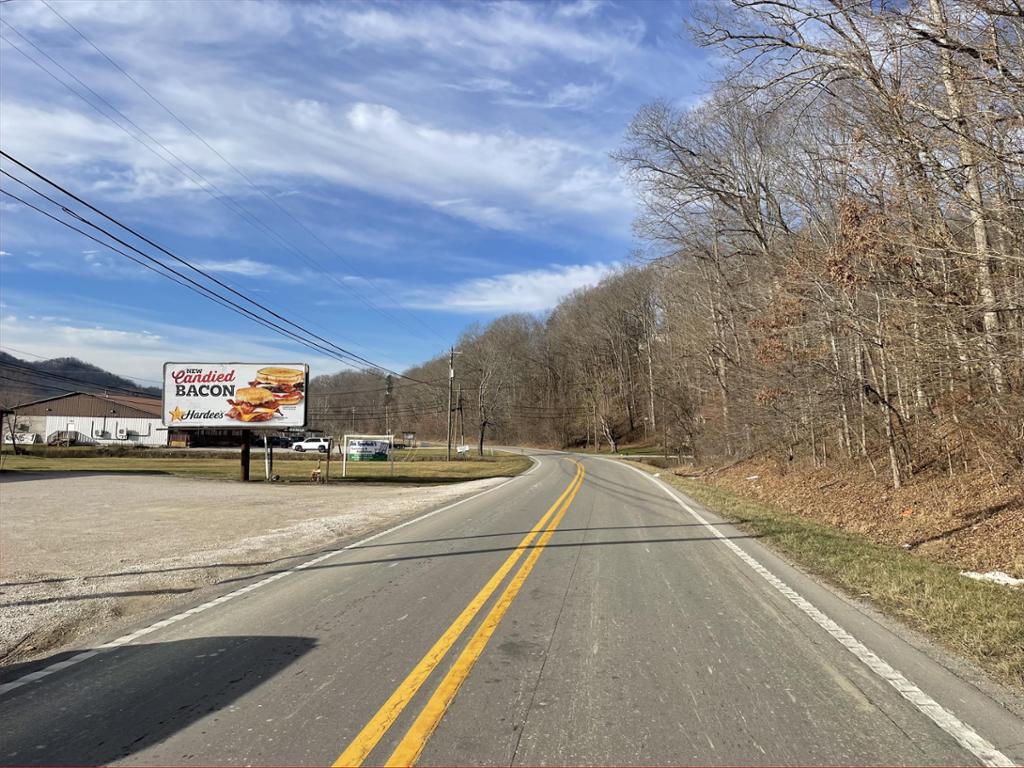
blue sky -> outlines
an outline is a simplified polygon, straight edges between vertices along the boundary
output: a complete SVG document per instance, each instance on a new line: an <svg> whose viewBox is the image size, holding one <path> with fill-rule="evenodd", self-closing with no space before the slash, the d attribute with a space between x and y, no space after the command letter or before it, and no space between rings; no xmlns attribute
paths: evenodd
<svg viewBox="0 0 1024 768"><path fill-rule="evenodd" d="M543 312L576 287L594 283L638 246L631 233L634 197L609 156L638 107L660 97L682 105L698 101L714 75L710 55L689 43L683 28L690 6L684 2L455 3L259 2L55 2L51 5L217 151L213 152L113 66L40 0L12 0L1 5L0 146L225 281L352 351L399 370L443 351L466 325L512 311ZM337 371L342 365L295 346L5 199L0 200L0 268L2 272L0 347L45 356L74 355L141 380L157 380L163 360L310 360L314 374ZM15 45L76 89L84 89L30 44L42 50L202 176L190 178L163 151L88 93L89 99L128 128L124 131L17 52ZM233 212L240 207L264 229Z"/></svg>

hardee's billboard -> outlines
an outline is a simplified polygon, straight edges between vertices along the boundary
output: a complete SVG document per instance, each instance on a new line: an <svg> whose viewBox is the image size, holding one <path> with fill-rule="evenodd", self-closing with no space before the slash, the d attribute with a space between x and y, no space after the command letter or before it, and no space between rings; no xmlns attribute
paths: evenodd
<svg viewBox="0 0 1024 768"><path fill-rule="evenodd" d="M163 388L163 423L170 428L238 428L251 427L269 429L306 426L306 394L308 383L308 366L303 364L193 363L164 363Z"/></svg>

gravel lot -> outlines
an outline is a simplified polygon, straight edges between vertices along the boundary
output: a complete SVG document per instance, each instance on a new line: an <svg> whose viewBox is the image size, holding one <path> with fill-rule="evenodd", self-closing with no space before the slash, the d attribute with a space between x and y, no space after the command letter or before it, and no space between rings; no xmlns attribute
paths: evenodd
<svg viewBox="0 0 1024 768"><path fill-rule="evenodd" d="M221 580L292 564L288 559L396 522L503 482L502 477L441 486L319 486L249 484L158 476L42 473L2 474L0 484L0 666L31 659L61 649L86 645L102 636L110 640L120 628L168 610L174 601L197 602Z"/></svg>

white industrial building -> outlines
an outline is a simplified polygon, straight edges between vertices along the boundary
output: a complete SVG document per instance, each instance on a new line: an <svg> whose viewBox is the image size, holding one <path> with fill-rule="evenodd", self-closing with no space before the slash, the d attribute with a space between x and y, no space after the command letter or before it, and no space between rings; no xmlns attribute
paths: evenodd
<svg viewBox="0 0 1024 768"><path fill-rule="evenodd" d="M16 405L5 418L13 423L15 439L20 443L40 443L65 441L77 444L163 446L168 445L168 431L161 421L162 402L160 398L112 395L108 396L77 392ZM4 424L4 443L12 441L10 425Z"/></svg>

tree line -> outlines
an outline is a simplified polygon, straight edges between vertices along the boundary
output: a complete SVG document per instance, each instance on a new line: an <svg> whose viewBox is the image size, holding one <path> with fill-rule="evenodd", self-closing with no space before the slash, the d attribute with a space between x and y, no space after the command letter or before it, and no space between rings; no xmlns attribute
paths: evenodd
<svg viewBox="0 0 1024 768"><path fill-rule="evenodd" d="M1024 10L1018 0L912 0L896 3L855 0L733 0L713 5L690 29L696 40L732 64L707 98L693 107L658 101L639 109L616 156L641 201L635 230L647 245L643 254L596 286L567 295L547 316L509 315L466 331L457 343L456 385L463 387L460 412L474 441L616 448L623 441L645 441L700 460L728 460L766 451L823 464L838 458L864 460L896 487L927 464L952 474L982 466L996 478L1024 463ZM378 372L343 372L320 389L378 391L322 396L324 421L366 428L383 426L385 399L395 427L432 437L445 435L448 359L444 354L407 373L385 394Z"/></svg>

